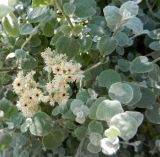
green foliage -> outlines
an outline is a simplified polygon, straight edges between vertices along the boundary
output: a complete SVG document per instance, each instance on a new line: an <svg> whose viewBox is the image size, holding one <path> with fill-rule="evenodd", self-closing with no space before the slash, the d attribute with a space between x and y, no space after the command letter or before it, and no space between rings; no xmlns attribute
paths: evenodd
<svg viewBox="0 0 160 157"><path fill-rule="evenodd" d="M117 157L143 157L148 156L159 157L159 142L160 106L160 70L159 66L160 56L160 2L149 0L65 0L13 0L3 1L0 1L0 106L0 157L83 157L102 157L110 155ZM34 115L29 115L30 110L25 106L30 105ZM36 89L39 91L37 101L33 103L31 100L38 95ZM24 75L24 79L22 76L16 77L18 72L19 76L22 71ZM70 60L71 65L63 63L67 60ZM22 84L22 89L19 88L19 80ZM58 97L52 90L59 92ZM37 103L39 103L37 108L32 107ZM52 59L56 56L60 56L56 60ZM28 94L24 94L24 90L28 90ZM22 110L20 104L23 104L24 112ZM55 69L55 65L61 67ZM32 93L31 98L27 96ZM16 91L20 90L21 95ZM60 101L55 101L56 97ZM66 55L63 59L62 54ZM31 87L34 92L29 90ZM43 57L44 50L46 52ZM32 70L32 74L28 75ZM35 72L34 76L30 76Z"/></svg>

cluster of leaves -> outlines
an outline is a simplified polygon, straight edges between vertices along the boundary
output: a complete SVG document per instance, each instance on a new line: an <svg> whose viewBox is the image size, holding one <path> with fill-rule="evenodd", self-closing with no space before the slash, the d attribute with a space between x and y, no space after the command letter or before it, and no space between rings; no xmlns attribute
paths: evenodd
<svg viewBox="0 0 160 157"><path fill-rule="evenodd" d="M108 127L113 126L119 129L118 135L121 139L121 147L115 156L139 157L150 156L157 156L160 152L160 136L158 136L160 120L160 68L158 64L160 57L160 0L62 0L8 0L8 5L0 4L0 76L0 156L5 157L66 157L91 157L101 157L106 156L101 153L100 141L104 136L104 132ZM11 85L16 74L21 69L25 72L36 70L35 80L44 85L48 77L43 69L44 65L43 61L41 57L41 53L46 47L50 47L58 53L66 54L69 58L81 63L85 77L80 84L72 83L72 96L65 106L61 106L57 105L54 107L41 103L42 111L35 114L32 118L27 119L16 109L17 97L13 91ZM111 128L106 134L109 136L116 134ZM144 116L144 120L142 124L143 118L142 113Z"/></svg>

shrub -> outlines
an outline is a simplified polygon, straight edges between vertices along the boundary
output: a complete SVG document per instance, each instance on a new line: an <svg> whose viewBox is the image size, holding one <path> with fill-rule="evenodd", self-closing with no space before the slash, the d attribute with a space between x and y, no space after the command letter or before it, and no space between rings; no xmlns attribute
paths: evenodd
<svg viewBox="0 0 160 157"><path fill-rule="evenodd" d="M133 157L157 156L160 152L159 126L160 122L160 88L159 84L160 80L160 69L158 63L160 59L160 9L159 11L160 4L158 0L153 1L149 0L64 0L9 0L0 2L0 48L1 52L0 59L0 144L0 156L5 157L82 157L124 156Z"/></svg>

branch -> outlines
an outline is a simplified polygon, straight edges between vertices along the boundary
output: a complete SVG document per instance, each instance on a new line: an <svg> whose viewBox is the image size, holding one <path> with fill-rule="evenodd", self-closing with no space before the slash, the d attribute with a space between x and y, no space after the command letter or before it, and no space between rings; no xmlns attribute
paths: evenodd
<svg viewBox="0 0 160 157"><path fill-rule="evenodd" d="M0 68L0 72L12 72L14 71L21 70L16 67L8 67L6 68Z"/></svg>
<svg viewBox="0 0 160 157"><path fill-rule="evenodd" d="M155 59L151 62L155 63L159 61L160 61L160 57L159 57Z"/></svg>
<svg viewBox="0 0 160 157"><path fill-rule="evenodd" d="M88 73L87 72L92 70L98 67L103 64L107 63L108 61L107 59L106 61L102 61L95 64L84 71L84 73Z"/></svg>
<svg viewBox="0 0 160 157"><path fill-rule="evenodd" d="M78 147L75 155L73 156L76 157L83 157L81 153L81 152L83 145L83 144L85 140L85 138L83 138L80 143Z"/></svg>
<svg viewBox="0 0 160 157"><path fill-rule="evenodd" d="M160 21L160 20L155 14L152 9L152 7L150 5L148 0L144 0L146 1L146 4L152 17L159 21Z"/></svg>
<svg viewBox="0 0 160 157"><path fill-rule="evenodd" d="M90 67L83 72L85 73L91 70L96 68L102 64L102 62L98 62L98 63Z"/></svg>

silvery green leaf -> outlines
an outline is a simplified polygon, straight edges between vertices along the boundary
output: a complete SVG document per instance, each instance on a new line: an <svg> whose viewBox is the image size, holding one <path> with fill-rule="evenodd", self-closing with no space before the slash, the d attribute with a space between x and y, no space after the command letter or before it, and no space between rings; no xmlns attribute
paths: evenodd
<svg viewBox="0 0 160 157"><path fill-rule="evenodd" d="M101 122L95 120L91 121L88 125L88 131L91 132L89 133L94 132L102 134L103 132L103 126Z"/></svg>
<svg viewBox="0 0 160 157"><path fill-rule="evenodd" d="M140 88L142 95L142 96L140 100L141 101L139 101L133 106L140 108L144 108L151 109L155 103L156 102L155 95L149 88L142 87Z"/></svg>
<svg viewBox="0 0 160 157"><path fill-rule="evenodd" d="M4 130L6 129L0 129L0 144L5 146L5 147L9 145L11 143L12 139L12 138L8 132L6 131Z"/></svg>
<svg viewBox="0 0 160 157"><path fill-rule="evenodd" d="M44 6L40 7L33 8L33 10L31 10L28 14L28 20L32 23L36 23L42 21L44 21L52 16L50 11L49 10L48 6Z"/></svg>
<svg viewBox="0 0 160 157"><path fill-rule="evenodd" d="M86 0L88 1L84 0L79 0L81 1L77 0L74 0L74 1L73 5L74 4L76 8L74 13L77 17L81 18L85 18L93 16L96 12L96 1L94 0Z"/></svg>
<svg viewBox="0 0 160 157"><path fill-rule="evenodd" d="M89 134L89 139L91 143L95 146L99 146L100 144L100 140L102 139L102 135L98 133L92 132Z"/></svg>
<svg viewBox="0 0 160 157"><path fill-rule="evenodd" d="M98 82L99 86L104 87L105 87L109 88L113 83L120 82L121 81L121 77L120 77L119 73L111 69L107 69L107 70L102 71L98 77Z"/></svg>
<svg viewBox="0 0 160 157"><path fill-rule="evenodd" d="M87 132L87 128L84 126L80 126L78 127L74 130L74 132L75 136L80 140L84 137Z"/></svg>
<svg viewBox="0 0 160 157"><path fill-rule="evenodd" d="M150 38L155 39L160 39L160 27L159 29L155 29L155 30L149 32L148 35Z"/></svg>
<svg viewBox="0 0 160 157"><path fill-rule="evenodd" d="M128 84L132 87L133 92L133 96L132 100L128 103L125 105L131 106L135 105L137 103L141 100L142 96L142 95L139 85L133 82L129 82Z"/></svg>
<svg viewBox="0 0 160 157"><path fill-rule="evenodd" d="M83 90L83 89L79 91L76 96L76 99L83 101L85 104L87 101L90 97L90 96L87 90Z"/></svg>
<svg viewBox="0 0 160 157"><path fill-rule="evenodd" d="M29 130L29 125L27 123L23 123L20 128L21 132L23 133L27 132L28 128Z"/></svg>
<svg viewBox="0 0 160 157"><path fill-rule="evenodd" d="M47 148L48 149L53 150L59 146L60 146L63 141L65 137L64 138L64 133L62 129L56 129L54 130L47 135L43 137L42 141L46 149Z"/></svg>
<svg viewBox="0 0 160 157"><path fill-rule="evenodd" d="M146 118L151 122L155 124L160 124L160 104L156 103L154 104L152 109L147 109L145 113Z"/></svg>
<svg viewBox="0 0 160 157"><path fill-rule="evenodd" d="M118 62L118 68L123 72L128 72L130 68L130 62L127 60L123 59L119 59Z"/></svg>
<svg viewBox="0 0 160 157"><path fill-rule="evenodd" d="M113 117L112 118L110 121L109 125L111 126L115 126L119 129L120 133L120 135L119 135L123 140L127 141L132 138L134 137L137 132L138 124L136 120L136 119L126 112L122 113L120 113L116 115Z"/></svg>
<svg viewBox="0 0 160 157"><path fill-rule="evenodd" d="M98 97L92 105L91 105L90 109L89 118L96 120L97 119L96 114L97 108L100 103L107 98L103 97L99 97L99 99Z"/></svg>
<svg viewBox="0 0 160 157"><path fill-rule="evenodd" d="M22 25L20 28L20 34L23 35L31 34L35 32L36 32L36 28L35 30L32 25L27 23L27 24Z"/></svg>
<svg viewBox="0 0 160 157"><path fill-rule="evenodd" d="M149 47L154 50L157 51L159 51L160 49L160 39L159 41L155 41L149 44Z"/></svg>
<svg viewBox="0 0 160 157"><path fill-rule="evenodd" d="M56 45L56 49L58 53L67 54L68 57L72 57L74 56L79 52L80 48L80 44L79 40L74 38L63 36L62 36L59 38L58 39L55 44Z"/></svg>
<svg viewBox="0 0 160 157"><path fill-rule="evenodd" d="M36 136L44 136L48 134L52 129L52 120L50 116L43 112L38 112L33 116L32 123L29 127L29 129L31 133L32 134Z"/></svg>
<svg viewBox="0 0 160 157"><path fill-rule="evenodd" d="M116 100L105 100L103 101L98 105L96 113L97 119L107 121L107 122L110 121L111 118L115 115L119 113L122 113L123 111L123 109L120 102Z"/></svg>
<svg viewBox="0 0 160 157"><path fill-rule="evenodd" d="M78 111L79 113L80 107L84 105L84 102L78 99L76 99L72 101L70 107L72 112L73 112L75 115Z"/></svg>
<svg viewBox="0 0 160 157"><path fill-rule="evenodd" d="M76 115L76 117L75 121L81 124L83 124L84 123L86 119L85 115L83 111L79 111Z"/></svg>
<svg viewBox="0 0 160 157"><path fill-rule="evenodd" d="M106 35L102 37L98 42L97 46L98 50L103 54L101 55L108 55L112 53L116 48L116 42L114 41L115 40L110 37Z"/></svg>
<svg viewBox="0 0 160 157"><path fill-rule="evenodd" d="M100 146L96 146L91 143L90 142L87 146L87 150L92 153L94 154L95 152L96 154L100 152L101 150Z"/></svg>
<svg viewBox="0 0 160 157"><path fill-rule="evenodd" d="M14 9L9 6L2 4L0 4L0 18L4 17L8 14L13 11L13 10Z"/></svg>
<svg viewBox="0 0 160 157"><path fill-rule="evenodd" d="M118 32L114 37L114 38L118 45L123 47L128 45L128 44L130 40L130 39L127 35L126 33L122 32Z"/></svg>
<svg viewBox="0 0 160 157"><path fill-rule="evenodd" d="M122 104L126 104L130 102L133 98L133 90L131 86L129 84L121 82L117 82L119 83L115 83L111 85L108 92L109 92L110 99L111 97L113 100L117 100L121 102Z"/></svg>
<svg viewBox="0 0 160 157"><path fill-rule="evenodd" d="M64 11L67 15L71 15L74 14L74 13L76 9L76 7L73 3L69 2L70 3L64 3L63 7Z"/></svg>
<svg viewBox="0 0 160 157"><path fill-rule="evenodd" d="M133 73L145 73L149 72L153 70L154 66L152 62L149 62L148 58L144 56L139 56L137 57L131 62L130 67L130 71Z"/></svg>
<svg viewBox="0 0 160 157"><path fill-rule="evenodd" d="M120 8L119 11L119 13L123 16L124 16L124 12L128 12L130 15L131 16L136 16L138 13L139 8L136 2L132 1L128 1L124 3L123 3Z"/></svg>
<svg viewBox="0 0 160 157"><path fill-rule="evenodd" d="M126 111L126 113L130 115L137 121L137 125L140 126L142 124L144 117L144 115L142 113L134 111Z"/></svg>
<svg viewBox="0 0 160 157"><path fill-rule="evenodd" d="M143 33L143 24L141 20L139 18L135 17L130 19L129 19L125 25L123 26L125 26L133 31L134 34L139 34Z"/></svg>
<svg viewBox="0 0 160 157"><path fill-rule="evenodd" d="M108 25L110 26L114 26L119 24L121 20L121 15L119 13L119 8L118 8L115 6L106 6L103 10L104 15Z"/></svg>
<svg viewBox="0 0 160 157"><path fill-rule="evenodd" d="M154 69L148 73L149 78L157 82L159 82L160 80L160 67L156 64L154 64Z"/></svg>

